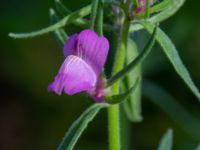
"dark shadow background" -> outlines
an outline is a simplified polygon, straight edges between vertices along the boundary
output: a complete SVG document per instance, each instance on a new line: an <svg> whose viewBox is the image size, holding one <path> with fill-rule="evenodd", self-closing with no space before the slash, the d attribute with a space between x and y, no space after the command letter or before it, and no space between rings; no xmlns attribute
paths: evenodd
<svg viewBox="0 0 200 150"><path fill-rule="evenodd" d="M81 113L88 106L94 101L81 95L70 97L64 94L61 96L57 96L53 93L47 93L47 86L53 79L59 67L63 60L61 49L54 39L53 34L44 35L33 39L17 40L12 39L7 36L9 32L24 32L38 29L45 27L49 24L48 11L50 7L54 7L54 0L32 0L28 1L24 0L10 0L6 1L1 1L0 8L0 41L1 45L0 50L0 141L0 150L21 150L25 149L34 150L55 150L59 142L70 125ZM199 1L191 0L185 3L184 7L173 17L162 23L162 27L168 34L174 42L184 63L186 65L198 87L200 87L200 34ZM143 102L143 110L144 122L132 125L132 137L131 142L134 148L138 150L143 150L156 149L160 138L167 128L172 127L175 133L174 144L174 149L181 150L191 150L195 147L197 143L177 126L161 109L144 99ZM149 79L154 80L174 95L180 103L188 109L192 113L200 118L200 106L196 99L187 87L175 73L173 69L157 47L157 52L155 57L161 58L162 65L156 63L145 77ZM76 146L77 150L98 150L106 149L107 145L107 117L104 109L91 124ZM84 0L72 1L74 0L68 0L64 3L73 10L77 9L89 2ZM72 32L75 28L68 26L67 30Z"/></svg>

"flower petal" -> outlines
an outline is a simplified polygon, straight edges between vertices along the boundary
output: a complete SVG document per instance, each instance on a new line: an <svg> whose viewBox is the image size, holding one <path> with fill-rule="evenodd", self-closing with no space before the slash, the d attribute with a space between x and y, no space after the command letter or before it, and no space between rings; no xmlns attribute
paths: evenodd
<svg viewBox="0 0 200 150"><path fill-rule="evenodd" d="M49 85L48 90L49 91L54 91L58 94L60 95L61 94L63 89L68 95L72 95L79 92L90 90L94 88L96 83L97 77L95 73L89 65L80 58L76 56L72 55L71 55L66 58L59 71L59 72L55 78L55 80Z"/></svg>
<svg viewBox="0 0 200 150"><path fill-rule="evenodd" d="M70 55L76 54L75 53L76 49L77 41L78 34L73 34L73 36L72 34L66 42L64 46L64 54L65 58Z"/></svg>
<svg viewBox="0 0 200 150"><path fill-rule="evenodd" d="M92 67L98 77L99 74L102 70L106 60L109 48L109 44L108 40L104 37L99 37L94 31L87 29L83 31L78 35L77 51L77 55L83 59L85 61Z"/></svg>

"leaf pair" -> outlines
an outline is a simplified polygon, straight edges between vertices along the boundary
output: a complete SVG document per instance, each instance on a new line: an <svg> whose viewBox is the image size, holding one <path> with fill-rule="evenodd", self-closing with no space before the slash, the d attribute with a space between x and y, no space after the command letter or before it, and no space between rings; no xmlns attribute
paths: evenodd
<svg viewBox="0 0 200 150"><path fill-rule="evenodd" d="M155 41L155 38L157 27L155 27L151 37L149 41L142 52L136 57L134 59L132 58L133 60L120 71L111 77L107 82L106 86L109 87L113 85L113 84L119 80L121 80L122 81L124 77L132 71L139 65L142 63L142 62L151 51ZM123 101L129 97L131 96L132 92L136 89L138 85L137 81L136 81L133 87L128 86L123 94L115 95L110 97L106 97L107 102L111 104L119 103ZM128 78L131 79L132 77ZM141 75L139 74L138 74L139 76ZM133 79L136 80L138 79ZM137 76L136 78L138 78ZM131 82L130 84L132 84Z"/></svg>
<svg viewBox="0 0 200 150"><path fill-rule="evenodd" d="M155 36L156 39L159 44L160 44L168 58L174 67L179 76L181 77L190 89L196 96L198 99L199 101L200 99L200 94L198 89L195 85L190 76L189 73L186 68L183 64L174 45L173 44L166 34L159 28L158 29L157 33ZM141 22L141 24L145 27L147 31L151 33L155 25L149 22ZM134 107L131 107L131 103L125 105L129 106L125 108L127 109L126 112L128 112L135 111ZM131 114L130 112L128 116L132 116L134 119L133 115L129 115ZM129 101L133 103L134 101L134 99L131 100L133 101ZM139 111L135 114L139 114L140 113ZM136 109L138 108L137 106ZM195 135L195 132L194 133Z"/></svg>
<svg viewBox="0 0 200 150"><path fill-rule="evenodd" d="M156 31L157 31L157 27L154 27L153 32L152 30L152 35L150 39L146 45L143 51L134 59L126 66L120 71L111 77L107 82L107 87L111 86L112 85L117 81L120 80L131 71L138 65L142 62L151 51L155 41Z"/></svg>
<svg viewBox="0 0 200 150"><path fill-rule="evenodd" d="M160 44L168 58L171 62L179 76L181 77L198 99L200 99L200 95L198 89L193 82L189 74L189 73L183 64L181 60L175 47L171 41L163 31L159 28L158 27L156 36L155 37L158 43ZM160 107L167 111L167 112L174 120L178 121L178 124L183 127L184 130L195 137L196 139L200 138L200 134L199 132L195 132L197 131L200 124L196 119L191 119L194 117L188 115L184 109L180 108L179 108L178 104L177 104L172 101L169 100L172 98L168 97L166 97L163 93L159 98L159 99L155 97L156 95L157 97L159 96L156 92L155 90L154 92L151 90L155 89L152 87L150 88L149 89L149 94L150 94L156 98L154 99L158 99L157 103L158 102L162 103L163 102L159 100L165 99L169 102L166 104L165 102L163 105L159 104ZM146 28L148 32L152 32L153 28L156 26L149 22L142 22L141 24ZM130 107L131 106L129 103L129 111L133 110L135 110ZM186 123L190 123L192 122L193 127L189 126L191 125ZM146 92L147 91L143 91L144 96ZM181 117L179 116L189 116L187 117ZM180 110L179 113L175 112L179 110ZM177 116L176 118L176 114L180 114ZM190 120L189 122L186 120ZM167 105L168 103L170 106ZM159 91L158 88L157 91ZM134 100L135 99L131 100L134 101Z"/></svg>

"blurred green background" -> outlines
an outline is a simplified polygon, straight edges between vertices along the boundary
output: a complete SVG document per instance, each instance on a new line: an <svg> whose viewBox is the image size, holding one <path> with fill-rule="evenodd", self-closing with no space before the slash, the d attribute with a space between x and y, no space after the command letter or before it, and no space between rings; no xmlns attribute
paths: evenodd
<svg viewBox="0 0 200 150"><path fill-rule="evenodd" d="M0 150L21 150L25 149L34 150L54 150L70 125L81 113L88 106L94 102L90 99L80 95L70 97L64 94L61 96L57 96L53 93L47 93L47 86L53 79L58 70L60 65L63 61L62 50L56 42L51 34L44 35L33 39L18 40L12 39L7 36L9 32L26 32L46 27L49 23L48 11L50 7L54 7L54 0L10 0L8 1L1 1L0 10L1 10L0 33L1 52L0 57L0 98L1 102L0 107ZM184 7L173 17L164 22L161 26L168 34L174 42L182 59L198 87L200 87L200 34L199 1L191 0L185 3ZM143 122L131 125L132 129L132 134L131 139L132 149L141 150L145 150L156 149L160 138L167 128L172 127L175 135L174 140L174 149L179 150L193 150L197 143L178 126L159 108L147 100L143 98L143 114L144 118ZM175 73L171 66L163 55L160 48L156 47L155 53L151 55L150 59L158 59L159 63L152 61L152 68L145 74L145 78L151 79L161 85L174 96L177 100L182 105L195 116L200 118L200 105L197 100L182 81ZM107 139L107 121L106 112L104 109L95 119L81 138L76 147L77 150L98 150L107 149L108 140ZM90 1L82 0L75 1L71 0L63 1L72 10L76 10ZM71 32L75 29L69 25L66 29Z"/></svg>

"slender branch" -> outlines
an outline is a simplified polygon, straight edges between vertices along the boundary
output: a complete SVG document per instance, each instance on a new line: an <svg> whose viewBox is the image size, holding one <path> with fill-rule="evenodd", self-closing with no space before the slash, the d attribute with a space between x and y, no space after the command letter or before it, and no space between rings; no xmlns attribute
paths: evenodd
<svg viewBox="0 0 200 150"><path fill-rule="evenodd" d="M81 9L76 11L65 17L63 19L56 23L48 27L35 31L27 33L9 33L9 36L13 38L30 38L41 35L54 31L57 29L58 29L75 20L78 18L86 16L90 14L91 10L91 5L87 5L89 6L86 6L82 8Z"/></svg>
<svg viewBox="0 0 200 150"><path fill-rule="evenodd" d="M93 0L92 5L91 13L91 17L90 21L91 19L90 25L90 29L94 30L95 23L97 15L98 6L99 0Z"/></svg>
<svg viewBox="0 0 200 150"><path fill-rule="evenodd" d="M96 29L98 34L101 36L103 35L103 12L104 14L103 9L103 0L100 0L99 3L98 8L97 23L97 28Z"/></svg>
<svg viewBox="0 0 200 150"><path fill-rule="evenodd" d="M119 104L115 104L117 105L112 105L109 107L108 108L108 113L109 131L109 150L119 150L121 149L120 134L120 121L119 108ZM116 55L115 61L113 69L113 74L117 73L119 71L123 68L125 55L126 54L127 38L128 40L129 25L130 25L128 20L125 20L124 24L122 26L122 37L119 45L119 49L117 50ZM116 82L112 87L112 95L119 94L120 84L120 82Z"/></svg>

